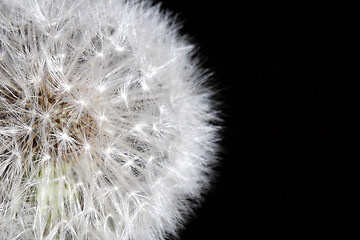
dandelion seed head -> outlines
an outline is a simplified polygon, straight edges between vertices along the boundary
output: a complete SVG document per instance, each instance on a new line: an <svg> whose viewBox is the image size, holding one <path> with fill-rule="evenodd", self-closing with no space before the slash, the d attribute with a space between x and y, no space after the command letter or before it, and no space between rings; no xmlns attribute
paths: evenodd
<svg viewBox="0 0 360 240"><path fill-rule="evenodd" d="M50 155L46 154L43 158L46 162L47 161L51 159Z"/></svg>
<svg viewBox="0 0 360 240"><path fill-rule="evenodd" d="M106 116L105 115L101 115L99 118L99 119L101 122L107 120Z"/></svg>
<svg viewBox="0 0 360 240"><path fill-rule="evenodd" d="M212 99L213 91L204 85L208 74L199 67L191 45L177 33L178 25L172 21L169 14L162 13L159 8L146 1L102 0L57 1L53 0L1 0L0 5L0 234L0 239L56 239L61 240L110 239L164 239L169 235L175 236L209 185L213 165L216 161L218 126L214 125L218 119Z"/></svg>
<svg viewBox="0 0 360 240"><path fill-rule="evenodd" d="M88 151L90 150L91 146L89 144L85 144L84 147L85 150Z"/></svg>
<svg viewBox="0 0 360 240"><path fill-rule="evenodd" d="M103 92L106 90L106 87L101 85L98 87L98 91L102 93Z"/></svg>
<svg viewBox="0 0 360 240"><path fill-rule="evenodd" d="M64 85L64 89L67 93L68 92L71 90L71 85L65 84Z"/></svg>
<svg viewBox="0 0 360 240"><path fill-rule="evenodd" d="M107 155L111 154L113 150L111 149L113 148L108 147L110 148L106 148L105 152Z"/></svg>
<svg viewBox="0 0 360 240"><path fill-rule="evenodd" d="M24 127L27 129L28 133L31 133L33 129L31 128L33 127L28 126Z"/></svg>
<svg viewBox="0 0 360 240"><path fill-rule="evenodd" d="M118 46L114 49L116 49L116 51L121 52L125 51L125 48L120 46Z"/></svg>

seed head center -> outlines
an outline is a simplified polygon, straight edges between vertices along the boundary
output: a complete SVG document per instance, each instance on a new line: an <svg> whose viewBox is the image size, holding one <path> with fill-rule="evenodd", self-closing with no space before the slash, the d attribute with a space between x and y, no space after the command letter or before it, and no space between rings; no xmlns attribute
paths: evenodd
<svg viewBox="0 0 360 240"><path fill-rule="evenodd" d="M13 133L12 137L16 138L17 150L23 159L31 160L38 159L44 159L58 161L73 161L73 159L78 159L79 155L88 150L93 138L98 130L95 119L89 110L86 110L85 101L76 101L76 89L67 87L67 91L61 91L54 87L54 82L50 77L38 84L32 90L31 97L24 97L28 96L23 89L16 85L11 88L7 87L0 87L0 96L1 98L0 107L2 111L0 115L1 127L10 127Z"/></svg>

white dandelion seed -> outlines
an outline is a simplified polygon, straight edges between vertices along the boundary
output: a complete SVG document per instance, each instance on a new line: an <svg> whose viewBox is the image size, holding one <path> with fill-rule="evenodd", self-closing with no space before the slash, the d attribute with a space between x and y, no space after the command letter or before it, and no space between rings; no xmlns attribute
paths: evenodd
<svg viewBox="0 0 360 240"><path fill-rule="evenodd" d="M0 239L131 239L135 240L162 239L169 235L175 236L208 184L216 157L217 116L211 98L214 93L204 86L207 75L198 67L189 43L177 34L178 26L170 21L169 15L160 12L159 7L143 1L107 0L0 0Z"/></svg>

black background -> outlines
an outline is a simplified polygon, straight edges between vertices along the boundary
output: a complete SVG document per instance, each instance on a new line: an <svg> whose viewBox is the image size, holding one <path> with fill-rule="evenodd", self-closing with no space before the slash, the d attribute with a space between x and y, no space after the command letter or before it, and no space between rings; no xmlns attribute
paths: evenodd
<svg viewBox="0 0 360 240"><path fill-rule="evenodd" d="M321 1L298 5L269 0L266 4L251 1L163 0L163 8L175 12L183 23L182 33L188 33L200 48L200 53L206 59L204 66L215 72L213 80L221 91L220 97L224 116L224 129L221 154L222 164L218 169L220 176L212 191L208 193L202 206L180 234L180 239L320 239L359 239L359 199L358 194L360 118L360 89L358 85L360 74L360 7L339 1Z"/></svg>

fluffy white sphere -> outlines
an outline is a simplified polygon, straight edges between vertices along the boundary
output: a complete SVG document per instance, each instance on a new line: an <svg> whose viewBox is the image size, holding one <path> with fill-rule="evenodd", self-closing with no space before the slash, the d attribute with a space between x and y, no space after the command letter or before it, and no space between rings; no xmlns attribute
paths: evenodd
<svg viewBox="0 0 360 240"><path fill-rule="evenodd" d="M193 57L193 46L177 34L177 25L170 21L169 15L160 12L158 7L145 2L116 0L0 0L0 239L133 239L137 240L163 239L168 235L175 235L208 184L215 158L217 126L213 124L217 117L211 98L213 92L203 86L206 76Z"/></svg>

